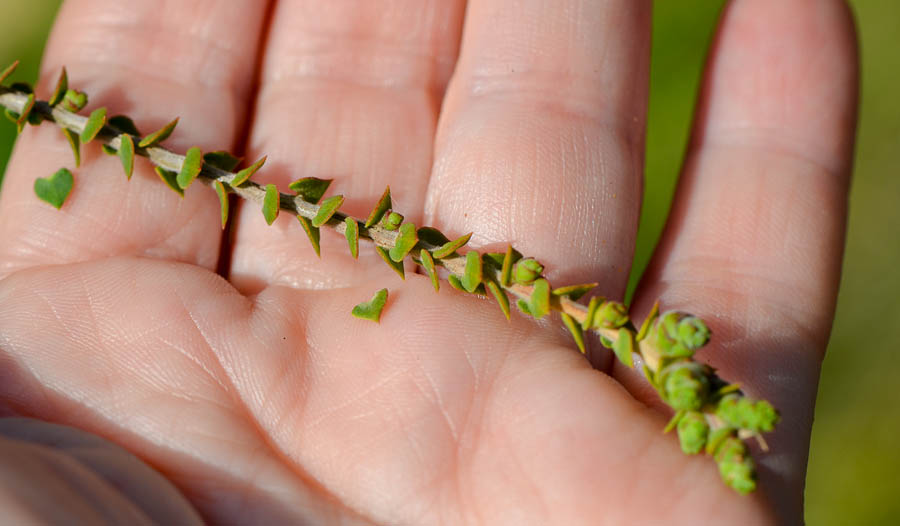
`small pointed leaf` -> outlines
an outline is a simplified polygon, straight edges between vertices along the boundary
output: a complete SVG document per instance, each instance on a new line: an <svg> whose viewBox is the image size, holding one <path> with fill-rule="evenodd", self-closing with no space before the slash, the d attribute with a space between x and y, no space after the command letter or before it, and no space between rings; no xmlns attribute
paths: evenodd
<svg viewBox="0 0 900 526"><path fill-rule="evenodd" d="M39 178L35 180L34 187L35 194L42 200L59 209L61 208L72 189L74 182L73 174L67 168L62 168L51 176L47 178Z"/></svg>
<svg viewBox="0 0 900 526"><path fill-rule="evenodd" d="M481 283L483 278L483 267L480 253L474 250L466 253L466 264L464 273L460 281L468 292L473 293Z"/></svg>
<svg viewBox="0 0 900 526"><path fill-rule="evenodd" d="M48 102L48 103L52 108L59 104L63 100L68 89L68 80L66 68L63 67L55 89Z"/></svg>
<svg viewBox="0 0 900 526"><path fill-rule="evenodd" d="M448 275L448 281L453 288L462 292L468 292L463 286L459 278L453 274Z"/></svg>
<svg viewBox="0 0 900 526"><path fill-rule="evenodd" d="M365 227L369 228L378 223L382 219L384 215L392 206L390 189L389 185L384 192L373 210L368 217L365 223Z"/></svg>
<svg viewBox="0 0 900 526"><path fill-rule="evenodd" d="M320 179L312 177L306 177L290 183L289 188L301 197L305 201L312 204L318 204L321 199L324 195L333 180L329 179Z"/></svg>
<svg viewBox="0 0 900 526"><path fill-rule="evenodd" d="M440 287L439 280L435 268L435 263L429 251L425 249L421 249L420 252L421 266L425 269L426 273L430 279L436 292L438 292Z"/></svg>
<svg viewBox="0 0 900 526"><path fill-rule="evenodd" d="M130 117L119 115L109 118L107 124L119 130L120 132L130 134L136 137L140 137L142 135Z"/></svg>
<svg viewBox="0 0 900 526"><path fill-rule="evenodd" d="M511 318L509 299L505 293L496 282L492 281L486 282L487 288L492 294L500 306L507 320Z"/></svg>
<svg viewBox="0 0 900 526"><path fill-rule="evenodd" d="M28 94L25 105L23 107L23 111L19 115L16 122L18 130L20 134L23 130L25 125L34 107L35 103L35 98L34 94Z"/></svg>
<svg viewBox="0 0 900 526"><path fill-rule="evenodd" d="M582 322L582 330L591 330L593 323L593 319L600 305L604 299L600 296L596 296L591 298L588 307L588 312L585 318Z"/></svg>
<svg viewBox="0 0 900 526"><path fill-rule="evenodd" d="M141 148L147 148L155 146L166 140L173 132L180 119L176 118L161 129L143 138L138 145Z"/></svg>
<svg viewBox="0 0 900 526"><path fill-rule="evenodd" d="M438 249L433 252L432 254L435 259L440 259L449 256L468 243L473 233L469 233L448 243L446 243Z"/></svg>
<svg viewBox="0 0 900 526"><path fill-rule="evenodd" d="M359 225L355 219L351 217L347 217L345 220L345 236L347 240L351 254L354 259L358 259L359 243Z"/></svg>
<svg viewBox="0 0 900 526"><path fill-rule="evenodd" d="M322 202L316 215L312 221L313 226L320 227L328 222L337 211L344 201L344 197L341 195L337 195L329 198Z"/></svg>
<svg viewBox="0 0 900 526"><path fill-rule="evenodd" d="M310 220L302 215L298 215L297 217L315 251L316 255L320 257L320 229L313 226Z"/></svg>
<svg viewBox="0 0 900 526"><path fill-rule="evenodd" d="M80 166L81 159L80 152L80 139L78 135L74 132L66 128L62 128L63 133L67 140L73 152L76 167Z"/></svg>
<svg viewBox="0 0 900 526"><path fill-rule="evenodd" d="M263 157L255 163L248 167L238 172L233 179L230 184L233 187L237 187L246 182L253 175L265 164L267 157Z"/></svg>
<svg viewBox="0 0 900 526"><path fill-rule="evenodd" d="M200 173L202 169L203 159L202 150L198 147L190 147L186 153L185 158L177 178L178 185L183 189L187 189L193 182Z"/></svg>
<svg viewBox="0 0 900 526"><path fill-rule="evenodd" d="M134 144L132 136L126 133L121 135L120 136L120 146L118 151L118 155L121 161L126 176L129 181L133 173L134 163Z"/></svg>
<svg viewBox="0 0 900 526"><path fill-rule="evenodd" d="M570 315L564 312L561 312L561 317L564 324L572 335L575 342L582 354L586 353L583 335L583 331L579 323Z"/></svg>
<svg viewBox="0 0 900 526"><path fill-rule="evenodd" d="M106 116L107 112L106 108L99 108L90 114L90 115L80 136L81 142L85 144L89 143L97 136L104 126L106 122Z"/></svg>
<svg viewBox="0 0 900 526"><path fill-rule="evenodd" d="M650 328L656 320L659 314L659 300L653 306L650 312L644 320L636 337L636 341L640 341L646 338Z"/></svg>
<svg viewBox="0 0 900 526"><path fill-rule="evenodd" d="M228 172L232 171L241 163L241 158L239 158L226 151L217 150L219 151L208 152L203 155L203 159L204 163Z"/></svg>
<svg viewBox="0 0 900 526"><path fill-rule="evenodd" d="M280 207L280 193L275 184L267 184L265 188L265 194L262 211L268 225L271 225L279 215Z"/></svg>
<svg viewBox="0 0 900 526"><path fill-rule="evenodd" d="M118 151L114 148L106 144L101 144L101 150L102 150L104 154L115 157L118 156Z"/></svg>
<svg viewBox="0 0 900 526"><path fill-rule="evenodd" d="M440 246L451 241L438 230L432 227L423 227L418 229L417 234L418 238L425 243L436 246Z"/></svg>
<svg viewBox="0 0 900 526"><path fill-rule="evenodd" d="M529 316L533 316L531 309L528 302L523 299L518 299L516 304L520 311Z"/></svg>
<svg viewBox="0 0 900 526"><path fill-rule="evenodd" d="M380 320L381 313L386 303L388 296L388 289L378 290L370 301L361 303L353 308L352 315L358 318L373 321L378 323Z"/></svg>
<svg viewBox="0 0 900 526"><path fill-rule="evenodd" d="M154 169L163 182L171 189L183 197L184 193L183 189L178 186L177 181L177 173L175 172L164 169L158 166L154 167Z"/></svg>
<svg viewBox="0 0 900 526"><path fill-rule="evenodd" d="M0 73L0 85L15 71L19 64L19 60L16 60L1 72Z"/></svg>
<svg viewBox="0 0 900 526"><path fill-rule="evenodd" d="M226 227L229 215L229 202L228 191L221 181L217 180L213 182L213 186L220 201L220 212L222 229L224 230Z"/></svg>
<svg viewBox="0 0 900 526"><path fill-rule="evenodd" d="M635 334L630 330L626 328L621 328L617 339L616 340L613 345L613 350L620 362L630 368L634 366L632 353L635 351Z"/></svg>
<svg viewBox="0 0 900 526"><path fill-rule="evenodd" d="M394 246L390 249L389 254L392 260L399 262L403 260L406 256L415 246L418 242L415 225L411 223L404 223L399 230L399 235L396 240Z"/></svg>
<svg viewBox="0 0 900 526"><path fill-rule="evenodd" d="M380 246L376 246L376 251L382 258L401 278L405 280L405 272L404 267L402 262L396 262L391 259L389 254L387 250Z"/></svg>
<svg viewBox="0 0 900 526"><path fill-rule="evenodd" d="M588 292L599 285L599 283L593 283L576 285L572 285L558 288L552 291L552 294L556 296L568 296L572 301L576 301L586 294Z"/></svg>
<svg viewBox="0 0 900 526"><path fill-rule="evenodd" d="M501 269L501 278L500 282L503 287L507 287L510 286L512 279L512 272L513 266L522 256L509 244L504 257Z"/></svg>
<svg viewBox="0 0 900 526"><path fill-rule="evenodd" d="M532 294L530 304L532 314L538 320L550 312L550 289L549 282L544 278L534 281Z"/></svg>

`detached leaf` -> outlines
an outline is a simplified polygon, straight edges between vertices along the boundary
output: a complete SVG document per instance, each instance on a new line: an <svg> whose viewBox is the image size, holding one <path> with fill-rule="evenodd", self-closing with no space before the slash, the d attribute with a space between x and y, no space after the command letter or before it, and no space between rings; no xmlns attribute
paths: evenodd
<svg viewBox="0 0 900 526"><path fill-rule="evenodd" d="M62 103L63 108L71 112L76 113L82 110L88 104L88 98L85 93L71 89L67 89L64 99Z"/></svg>
<svg viewBox="0 0 900 526"><path fill-rule="evenodd" d="M352 311L352 316L362 319L373 321L378 323L380 320L381 313L386 303L388 296L388 289L378 290L370 301L361 303L354 307Z"/></svg>
<svg viewBox="0 0 900 526"><path fill-rule="evenodd" d="M265 194L262 211L268 225L271 225L279 215L280 207L280 193L275 184L267 184L265 188Z"/></svg>
<svg viewBox="0 0 900 526"><path fill-rule="evenodd" d="M67 128L62 128L63 133L67 140L73 152L76 167L80 166L81 159L80 154L80 141L79 137L76 133L72 131Z"/></svg>
<svg viewBox="0 0 900 526"><path fill-rule="evenodd" d="M329 179L327 180L310 177L306 177L290 183L289 188L301 197L305 201L311 204L318 204L326 192L333 180Z"/></svg>
<svg viewBox="0 0 900 526"><path fill-rule="evenodd" d="M218 151L208 152L203 155L203 159L204 163L228 172L232 172L240 163L241 159L226 151Z"/></svg>
<svg viewBox="0 0 900 526"><path fill-rule="evenodd" d="M564 324L572 335L575 342L582 354L586 353L583 335L583 331L579 323L570 315L564 312L561 312L561 317Z"/></svg>
<svg viewBox="0 0 900 526"><path fill-rule="evenodd" d="M345 219L345 236L347 240L351 254L354 259L358 259L359 241L359 226L356 220L350 216Z"/></svg>
<svg viewBox="0 0 900 526"><path fill-rule="evenodd" d="M630 368L634 366L632 353L635 351L635 334L626 328L619 329L618 337L613 345L613 350L619 361Z"/></svg>
<svg viewBox="0 0 900 526"><path fill-rule="evenodd" d="M232 187L236 187L246 182L253 175L265 164L267 157L263 157L252 165L238 172L230 183Z"/></svg>
<svg viewBox="0 0 900 526"><path fill-rule="evenodd" d="M369 215L365 223L365 228L369 228L378 223L383 217L386 212L391 208L392 204L390 191L390 187L388 186L382 195L375 207Z"/></svg>
<svg viewBox="0 0 900 526"><path fill-rule="evenodd" d="M132 176L134 165L134 144L132 136L127 133L120 135L120 146L118 151L118 155L121 161L126 176L129 181Z"/></svg>
<svg viewBox="0 0 900 526"><path fill-rule="evenodd" d="M440 287L439 280L435 268L435 263L429 251L425 249L421 249L420 252L421 266L425 269L426 273L430 279L436 292L438 292Z"/></svg>
<svg viewBox="0 0 900 526"><path fill-rule="evenodd" d="M184 193L183 189L177 184L177 173L172 171L167 170L155 165L154 169L163 182L171 189L182 197L183 197Z"/></svg>
<svg viewBox="0 0 900 526"><path fill-rule="evenodd" d="M440 259L449 256L468 243L473 233L468 233L468 234L447 243L442 246L433 252L432 254L435 259Z"/></svg>
<svg viewBox="0 0 900 526"><path fill-rule="evenodd" d="M176 118L161 129L143 138L138 145L141 148L147 148L155 146L164 141L172 134L180 119Z"/></svg>
<svg viewBox="0 0 900 526"><path fill-rule="evenodd" d="M115 128L121 132L133 135L135 137L139 137L142 135L137 128L133 121L128 116L118 115L108 119L107 124Z"/></svg>
<svg viewBox="0 0 900 526"><path fill-rule="evenodd" d="M190 147L186 153L184 162L177 178L178 185L183 189L187 189L193 182L200 173L202 169L203 157L200 147Z"/></svg>
<svg viewBox="0 0 900 526"><path fill-rule="evenodd" d="M389 255L387 250L379 246L375 246L376 251L382 258L401 278L405 280L405 272L404 267L402 262L396 262L391 259Z"/></svg>
<svg viewBox="0 0 900 526"><path fill-rule="evenodd" d="M66 68L63 67L55 89L47 103L53 108L61 102L62 102L68 89L68 80Z"/></svg>
<svg viewBox="0 0 900 526"><path fill-rule="evenodd" d="M312 225L309 219L301 215L296 216L307 235L315 251L316 255L320 257L320 229Z"/></svg>
<svg viewBox="0 0 900 526"><path fill-rule="evenodd" d="M67 168L62 168L50 177L36 179L34 185L34 190L37 197L53 206L57 209L61 209L73 187L74 179L72 174Z"/></svg>
<svg viewBox="0 0 900 526"><path fill-rule="evenodd" d="M316 215L312 221L313 226L320 227L328 222L337 211L344 201L344 197L342 195L338 195L329 198L322 202Z"/></svg>
<svg viewBox="0 0 900 526"><path fill-rule="evenodd" d="M91 113L80 136L81 141L84 145L90 142L97 136L104 126L106 122L106 116L107 112L106 108L99 108Z"/></svg>
<svg viewBox="0 0 900 526"><path fill-rule="evenodd" d="M487 281L487 288L495 298L500 306L507 320L510 320L511 317L509 300L507 296L496 282L492 281Z"/></svg>
<svg viewBox="0 0 900 526"><path fill-rule="evenodd" d="M530 308L533 315L537 320L541 318L550 312L550 289L549 282L545 279L541 278L533 282L533 290L530 303Z"/></svg>
<svg viewBox="0 0 900 526"><path fill-rule="evenodd" d="M473 293L481 283L483 278L483 267L480 253L474 250L466 253L466 263L464 273L460 281L468 293Z"/></svg>
<svg viewBox="0 0 900 526"><path fill-rule="evenodd" d="M588 284L572 285L558 288L552 291L552 294L556 296L568 296L572 301L576 301L586 294L588 292L599 285L599 283L590 283Z"/></svg>
<svg viewBox="0 0 900 526"><path fill-rule="evenodd" d="M18 132L21 133L24 129L24 127L29 118L30 114L34 107L35 103L35 97L33 93L29 93L27 97L26 102L21 113L18 117L16 121Z"/></svg>
<svg viewBox="0 0 900 526"><path fill-rule="evenodd" d="M15 71L19 64L18 59L6 68L0 74L0 85Z"/></svg>
<svg viewBox="0 0 900 526"><path fill-rule="evenodd" d="M213 182L213 186L220 201L221 221L222 229L224 230L227 224L229 213L229 198L227 189L221 181L217 180Z"/></svg>
<svg viewBox="0 0 900 526"><path fill-rule="evenodd" d="M389 254L392 260L396 262L401 262L414 247L418 243L418 239L415 225L411 223L404 223L399 229L399 235L396 240L394 246L390 249Z"/></svg>

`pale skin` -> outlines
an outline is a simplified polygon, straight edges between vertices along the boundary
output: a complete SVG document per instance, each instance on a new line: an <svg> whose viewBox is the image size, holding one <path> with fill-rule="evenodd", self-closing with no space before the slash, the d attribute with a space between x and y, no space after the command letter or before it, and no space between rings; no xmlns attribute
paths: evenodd
<svg viewBox="0 0 900 526"><path fill-rule="evenodd" d="M129 451L164 475L204 519L225 523L272 522L418 524L797 524L802 518L802 492L818 373L833 317L842 253L857 104L856 39L848 7L836 0L734 0L724 12L707 66L689 149L669 222L633 305L638 321L658 298L665 309L685 309L707 320L714 340L699 356L755 397L768 398L784 415L767 454L754 453L761 466L760 492L744 498L723 485L710 458L682 455L674 436L660 433L668 416L641 378L593 347L589 364L558 327L515 316L510 324L494 304L444 288L436 295L425 277L410 272L403 283L366 247L354 262L341 236L323 231L322 259L316 258L296 220L284 215L268 228L257 206L240 207L231 239L222 239L215 192L196 184L180 199L140 160L129 183L115 160L88 145L70 198L59 212L34 197L33 180L73 163L62 135L50 125L27 129L16 146L0 199L0 411L82 429ZM498 249L508 242L544 263L555 285L599 280L603 296L622 297L635 239L642 187L651 1L639 0L399 0L384 2L289 0L152 1L70 0L64 4L48 45L38 92L45 99L62 65L68 66L71 84L91 94L91 106L131 115L145 132L179 115L182 122L167 147L242 150L252 159L268 153L270 163L253 179L282 187L302 176L334 178L332 192L348 196L343 211L364 217L388 183L407 220L439 227L452 238L474 230L473 246ZM167 483L106 442L89 461L65 449L86 435L32 421L0 420L0 503L23 517L195 519L196 515ZM350 309L384 286L392 291L380 325L350 317ZM129 474L134 484L109 484L109 473Z"/></svg>

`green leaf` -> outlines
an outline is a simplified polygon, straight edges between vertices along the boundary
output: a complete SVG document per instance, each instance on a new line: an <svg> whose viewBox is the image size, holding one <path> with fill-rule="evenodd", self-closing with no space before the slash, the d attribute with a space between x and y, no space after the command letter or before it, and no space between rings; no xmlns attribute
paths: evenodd
<svg viewBox="0 0 900 526"><path fill-rule="evenodd" d="M586 294L588 292L599 285L599 283L593 283L568 286L558 288L552 291L552 294L556 296L568 296L572 301L576 301Z"/></svg>
<svg viewBox="0 0 900 526"><path fill-rule="evenodd" d="M71 89L67 89L64 99L62 103L63 108L71 112L76 113L82 110L88 104L88 98L85 93Z"/></svg>
<svg viewBox="0 0 900 526"><path fill-rule="evenodd" d="M585 318L582 322L582 330L588 330L592 329L594 317L598 308L604 299L604 298L599 296L591 297L588 307L588 312Z"/></svg>
<svg viewBox="0 0 900 526"><path fill-rule="evenodd" d="M404 223L399 230L399 235L396 240L394 246L390 249L389 254L392 260L399 262L403 260L406 256L415 246L418 242L415 225L411 223Z"/></svg>
<svg viewBox="0 0 900 526"><path fill-rule="evenodd" d="M358 259L359 243L359 225L355 219L351 217L347 217L345 220L345 236L348 242L350 251L354 259Z"/></svg>
<svg viewBox="0 0 900 526"><path fill-rule="evenodd" d="M265 194L262 211L268 225L271 225L279 215L280 207L280 193L275 184L267 184L265 188Z"/></svg>
<svg viewBox="0 0 900 526"><path fill-rule="evenodd" d="M155 166L154 169L163 182L171 189L183 197L184 193L183 189L178 186L177 181L177 173L175 172L164 169L158 166Z"/></svg>
<svg viewBox="0 0 900 526"><path fill-rule="evenodd" d="M22 111L19 115L16 122L19 134L23 131L25 124L28 120L30 114L34 107L35 103L35 98L34 94L28 94L27 98Z"/></svg>
<svg viewBox="0 0 900 526"><path fill-rule="evenodd" d="M237 157L226 151L219 150L206 153L203 156L204 163L228 172L232 172L240 163L242 159Z"/></svg>
<svg viewBox="0 0 900 526"><path fill-rule="evenodd" d="M513 266L522 256L509 244L504 257L501 269L501 280L500 282L503 287L508 287L511 283L512 270Z"/></svg>
<svg viewBox="0 0 900 526"><path fill-rule="evenodd" d="M132 136L126 133L121 135L120 136L120 146L118 151L118 155L121 161L125 173L129 181L133 173L134 163L134 144Z"/></svg>
<svg viewBox="0 0 900 526"><path fill-rule="evenodd" d="M313 226L309 219L299 214L297 218L307 235L315 251L316 255L320 257L320 229Z"/></svg>
<svg viewBox="0 0 900 526"><path fill-rule="evenodd" d="M161 129L143 138L138 145L141 148L149 148L155 146L164 141L172 134L180 119L176 118Z"/></svg>
<svg viewBox="0 0 900 526"><path fill-rule="evenodd" d="M352 311L352 316L362 319L373 321L378 323L380 320L381 313L386 303L388 296L388 289L378 290L370 301L361 303L354 307Z"/></svg>
<svg viewBox="0 0 900 526"><path fill-rule="evenodd" d="M55 89L48 102L48 103L52 108L59 104L63 100L68 89L68 80L66 68L63 67Z"/></svg>
<svg viewBox="0 0 900 526"><path fill-rule="evenodd" d="M533 316L531 309L528 302L523 299L518 299L516 304L520 311L526 315Z"/></svg>
<svg viewBox="0 0 900 526"><path fill-rule="evenodd" d="M101 150L107 155L115 157L118 156L118 150L106 144L101 144Z"/></svg>
<svg viewBox="0 0 900 526"><path fill-rule="evenodd" d="M405 272L404 267L402 262L396 262L391 259L389 254L387 250L379 246L375 246L376 251L382 258L401 278L405 280Z"/></svg>
<svg viewBox="0 0 900 526"><path fill-rule="evenodd" d="M228 191L221 181L215 180L217 181L213 181L213 186L220 201L221 221L222 229L224 230L227 224L229 213L229 202Z"/></svg>
<svg viewBox="0 0 900 526"><path fill-rule="evenodd" d="M73 188L74 180L72 173L67 168L62 168L50 177L36 179L34 185L34 190L37 197L53 206L57 209L61 208Z"/></svg>
<svg viewBox="0 0 900 526"><path fill-rule="evenodd" d="M392 205L390 187L388 186L382 195L375 207L369 215L365 223L365 228L370 228L381 220L386 212L390 209Z"/></svg>
<svg viewBox="0 0 900 526"><path fill-rule="evenodd" d="M186 153L184 161L181 170L178 175L177 180L178 185L183 189L187 189L200 173L202 169L203 157L200 147L190 147Z"/></svg>
<svg viewBox="0 0 900 526"><path fill-rule="evenodd" d="M129 117L122 115L118 115L108 119L107 124L119 130L120 132L130 134L136 137L140 137L141 134L134 123Z"/></svg>
<svg viewBox="0 0 900 526"><path fill-rule="evenodd" d="M539 278L544 268L538 261L532 258L527 258L519 261L513 266L512 277L515 282L524 285L528 285L538 278Z"/></svg>
<svg viewBox="0 0 900 526"><path fill-rule="evenodd" d="M425 269L426 273L430 279L436 292L438 292L440 287L439 280L435 268L435 263L429 251L425 249L421 249L420 252L421 266Z"/></svg>
<svg viewBox="0 0 900 526"><path fill-rule="evenodd" d="M436 246L440 246L450 241L440 231L432 227L423 227L418 229L417 235L421 242Z"/></svg>
<svg viewBox="0 0 900 526"><path fill-rule="evenodd" d="M18 59L10 65L1 72L0 73L0 85L15 71L19 64Z"/></svg>
<svg viewBox="0 0 900 526"><path fill-rule="evenodd" d="M636 341L640 341L644 339L647 335L651 327L656 320L659 314L659 301L656 301L647 317L644 320L636 337Z"/></svg>
<svg viewBox="0 0 900 526"><path fill-rule="evenodd" d="M388 230L393 231L397 230L403 222L404 216L396 212L393 211L385 217L383 219L381 222L382 227Z"/></svg>
<svg viewBox="0 0 900 526"><path fill-rule="evenodd" d="M632 353L635 351L635 336L633 332L627 328L621 328L619 331L618 337L613 345L613 350L620 362L630 368L634 368L633 357Z"/></svg>
<svg viewBox="0 0 900 526"><path fill-rule="evenodd" d="M80 166L81 159L80 152L80 140L78 134L66 128L62 128L63 133L67 140L73 152L76 167Z"/></svg>
<svg viewBox="0 0 900 526"><path fill-rule="evenodd" d="M537 320L541 318L550 312L550 287L549 282L545 279L539 279L533 282L533 290L530 303L530 308L533 315Z"/></svg>
<svg viewBox="0 0 900 526"><path fill-rule="evenodd" d="M682 419L687 412L683 410L676 412L666 425L663 430L663 434L666 434L673 430L681 419Z"/></svg>
<svg viewBox="0 0 900 526"><path fill-rule="evenodd" d="M573 336L575 342L582 354L586 353L583 335L583 331L581 327L572 316L564 312L561 312L561 317L564 324Z"/></svg>
<svg viewBox="0 0 900 526"><path fill-rule="evenodd" d="M337 195L329 198L322 202L316 215L312 221L313 226L320 227L328 222L337 211L344 201L344 197L341 195Z"/></svg>
<svg viewBox="0 0 900 526"><path fill-rule="evenodd" d="M230 183L231 187L237 187L243 184L265 164L267 157L263 157L255 163L237 173Z"/></svg>
<svg viewBox="0 0 900 526"><path fill-rule="evenodd" d="M468 243L473 233L468 233L468 234L442 245L439 249L435 250L432 254L435 259L440 259L449 256Z"/></svg>
<svg viewBox="0 0 900 526"><path fill-rule="evenodd" d="M106 108L99 108L91 113L80 136L81 141L84 145L90 142L97 136L104 126L106 122L106 116L107 112Z"/></svg>
<svg viewBox="0 0 900 526"><path fill-rule="evenodd" d="M507 296L497 283L493 281L486 282L487 288L492 294L500 306L507 320L511 318L509 300Z"/></svg>
<svg viewBox="0 0 900 526"><path fill-rule="evenodd" d="M467 292L473 293L482 282L483 276L483 269L481 256L479 252L473 250L466 253L466 263L464 273L460 281Z"/></svg>
<svg viewBox="0 0 900 526"><path fill-rule="evenodd" d="M311 204L318 204L321 199L324 195L333 180L329 179L325 180L312 177L306 177L290 183L289 188L301 197L305 201Z"/></svg>
<svg viewBox="0 0 900 526"><path fill-rule="evenodd" d="M462 292L468 292L463 286L459 278L453 274L448 275L448 281L453 288Z"/></svg>

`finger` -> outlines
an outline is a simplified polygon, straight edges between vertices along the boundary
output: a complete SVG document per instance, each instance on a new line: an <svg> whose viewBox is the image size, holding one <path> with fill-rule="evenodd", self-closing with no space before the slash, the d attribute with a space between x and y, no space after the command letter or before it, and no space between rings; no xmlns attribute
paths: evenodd
<svg viewBox="0 0 900 526"><path fill-rule="evenodd" d="M285 193L290 182L305 176L334 180L329 193L346 195L343 211L365 218L388 184L396 206L410 221L418 222L432 157L432 147L437 111L456 58L464 0L406 0L384 3L341 1L286 0L278 2L268 42L250 148L253 156L268 155L267 169L256 180L277 184ZM240 209L231 270L232 282L245 291L255 290L263 283L277 283L306 288L341 286L364 278L356 272L363 265L390 272L371 251L362 251L360 258L374 258L364 264L353 262L343 237L331 232L322 232L321 261L292 217L283 217L269 228L256 205Z"/></svg>
<svg viewBox="0 0 900 526"><path fill-rule="evenodd" d="M759 460L775 476L762 484L773 496L787 522L801 521L801 496L818 374L834 311L843 248L847 191L853 148L857 94L857 62L853 23L847 6L841 1L735 0L725 12L709 62L695 126L676 200L666 230L637 296L637 310L645 312L657 297L665 309L688 310L708 320L714 333L714 346L699 356L719 368L722 376L741 383L750 396L770 399L784 416L768 453ZM627 385L633 382L628 372L616 370Z"/></svg>
<svg viewBox="0 0 900 526"><path fill-rule="evenodd" d="M600 280L603 295L622 296L632 253L640 203L648 70L651 2L643 0L566 0L561 2L496 0L472 0L469 4L460 60L445 103L436 143L435 164L426 202L426 219L454 237L472 231L474 245L499 245L511 242L522 252L536 257L548 266L548 275L565 283Z"/></svg>
<svg viewBox="0 0 900 526"><path fill-rule="evenodd" d="M151 1L72 0L63 4L49 42L43 66L44 87L39 89L45 99L63 65L69 69L71 85L87 92L91 98L89 109L108 106L110 115L129 114L141 130L148 134L179 115L182 123L166 145L179 152L196 145L207 151L233 147L243 125L252 83L257 43L267 3L255 0ZM134 178L128 183L118 159L101 155L97 144L83 146L83 166L76 171L75 186L60 212L37 199L32 188L36 177L47 177L63 166L75 168L66 142L59 130L47 124L23 133L8 169L0 202L1 274L40 264L85 260L119 254L128 254L175 259L212 268L217 263L220 239L217 197L206 188L189 188L183 200L164 186L146 161L137 161ZM239 38L235 38L234 27L243 28Z"/></svg>

